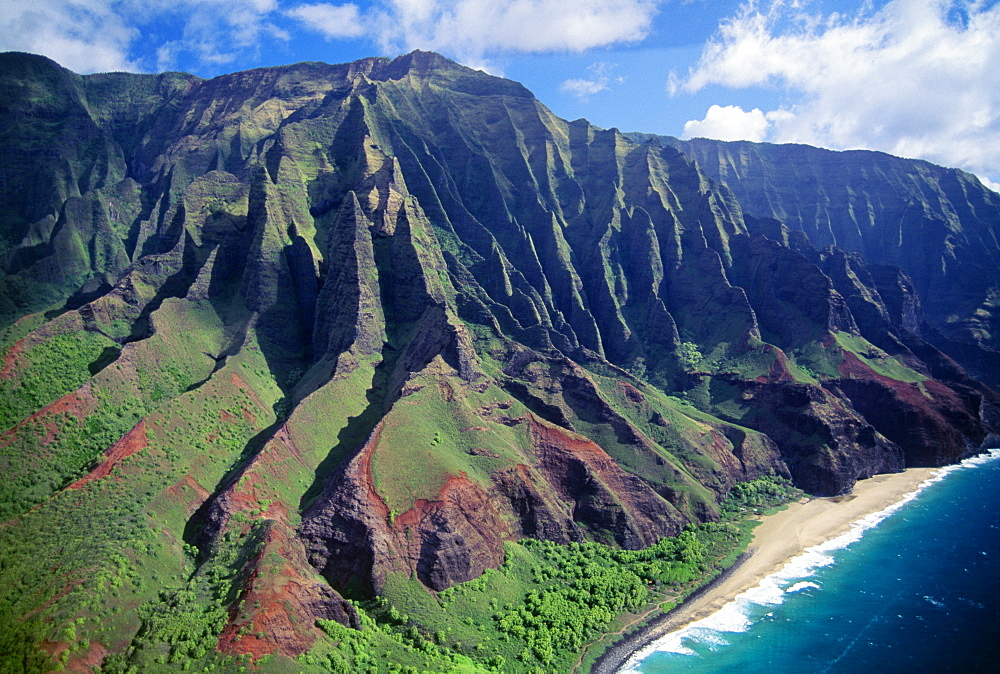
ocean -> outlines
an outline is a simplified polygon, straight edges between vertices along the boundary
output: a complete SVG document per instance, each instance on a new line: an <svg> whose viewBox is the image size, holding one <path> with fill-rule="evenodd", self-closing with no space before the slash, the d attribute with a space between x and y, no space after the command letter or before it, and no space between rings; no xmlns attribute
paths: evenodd
<svg viewBox="0 0 1000 674"><path fill-rule="evenodd" d="M1000 449L989 453L943 469L898 503L855 523L850 532L811 549L713 615L658 640L626 665L624 671L651 674L686 672L852 673L857 672L1000 672Z"/></svg>

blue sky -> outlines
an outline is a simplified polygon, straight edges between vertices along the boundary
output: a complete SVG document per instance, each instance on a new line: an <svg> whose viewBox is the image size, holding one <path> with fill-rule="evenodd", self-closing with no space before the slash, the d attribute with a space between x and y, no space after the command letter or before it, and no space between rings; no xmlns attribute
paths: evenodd
<svg viewBox="0 0 1000 674"><path fill-rule="evenodd" d="M313 59L334 63L375 55L393 56L418 48L437 51L463 63L522 82L557 114L568 119L587 118L599 126L680 136L806 143L836 149L874 149L967 169L997 189L1000 182L1000 4L993 0L357 0L4 0L0 5L0 49L44 53L75 72L184 70L205 77L251 68Z"/></svg>

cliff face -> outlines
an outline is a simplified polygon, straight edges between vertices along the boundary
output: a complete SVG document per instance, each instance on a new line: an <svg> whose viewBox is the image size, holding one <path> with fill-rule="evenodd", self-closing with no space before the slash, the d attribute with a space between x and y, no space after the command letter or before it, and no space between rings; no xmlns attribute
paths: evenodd
<svg viewBox="0 0 1000 674"><path fill-rule="evenodd" d="M892 200L869 195L873 215L847 237L830 218L823 229L788 214L809 211L819 186L793 208L794 180L753 173L718 173L696 144L682 148L556 118L520 85L461 67L432 53L335 65L308 63L200 80L191 76L75 75L38 56L0 54L3 96L0 199L3 270L2 466L8 478L0 535L11 537L4 583L35 583L42 591L9 599L19 616L48 601L69 615L98 590L85 585L59 596L66 579L93 565L116 565L113 540L141 520L131 562L165 565L219 604L219 648L229 653L303 653L317 636L315 617L357 622L347 597L381 593L390 578L407 577L440 591L503 563L505 542L526 537L644 547L692 522L712 520L733 484L767 474L786 475L815 494L846 494L857 479L913 465L941 465L975 451L996 427L1000 398L931 343L963 344L988 360L987 324L967 330L946 318L953 298L985 322L998 264L989 247L973 273L965 250L997 232L996 198L956 174L894 159L896 184L912 171L940 198L921 201L919 223L947 222L941 240L887 230ZM92 514L98 551L85 558L25 541L63 511L71 482L75 508ZM137 581L112 602L133 606L159 591ZM59 573L29 581L32 555L50 555ZM861 156L842 168L854 181L884 169ZM967 231L948 265L928 255ZM752 199L755 179L771 200L771 211ZM142 619L142 635L159 629L155 611ZM956 206L956 190L965 190L975 212ZM123 636L140 630L135 618L123 621ZM262 638L250 625L272 625Z"/></svg>
<svg viewBox="0 0 1000 674"><path fill-rule="evenodd" d="M729 188L745 214L758 218L774 218L803 233L818 248L833 246L860 254L868 263L904 269L924 305L926 325L909 327L972 369L976 376L994 385L1000 383L1000 337L997 299L1000 295L1000 245L995 232L1000 213L1000 196L963 171L868 151L834 152L808 146L663 138L663 142L689 155L708 176Z"/></svg>

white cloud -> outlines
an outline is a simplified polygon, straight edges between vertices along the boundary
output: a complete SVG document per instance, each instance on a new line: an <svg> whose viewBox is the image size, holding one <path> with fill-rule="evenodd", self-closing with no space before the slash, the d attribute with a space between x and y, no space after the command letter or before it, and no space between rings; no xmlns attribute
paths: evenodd
<svg viewBox="0 0 1000 674"><path fill-rule="evenodd" d="M977 176L984 186L991 190L995 192L1000 193L1000 183L994 182L987 178L983 176Z"/></svg>
<svg viewBox="0 0 1000 674"><path fill-rule="evenodd" d="M607 83L599 80L575 79L566 80L560 84L559 90L565 93L569 93L585 101L589 96L609 89Z"/></svg>
<svg viewBox="0 0 1000 674"><path fill-rule="evenodd" d="M357 37L365 33L357 5L352 4L336 5L321 3L309 5L300 5L286 12L286 14L300 20L311 28L321 33L328 39Z"/></svg>
<svg viewBox="0 0 1000 674"><path fill-rule="evenodd" d="M711 105L704 119L700 120L692 120L685 123L682 138L687 139L699 137L728 141L737 140L764 141L772 121L786 117L781 112L764 114L758 107L746 112L739 106L727 106Z"/></svg>
<svg viewBox="0 0 1000 674"><path fill-rule="evenodd" d="M287 39L287 35L268 20L278 9L277 0L45 0L41 1L19 0L0 3L0 50L20 50L46 55L72 70L81 73L116 70L134 71L174 67L179 56L186 53L205 63L225 63L257 50L263 37ZM156 63L145 61L135 55L136 44L145 33L159 34L162 40L156 49Z"/></svg>
<svg viewBox="0 0 1000 674"><path fill-rule="evenodd" d="M624 82L624 77L615 75L616 64L604 62L597 62L590 65L587 69L590 74L590 79L579 78L569 79L562 82L559 88L562 92L571 94L583 101L587 101L590 96L600 92L609 90L611 84L619 84Z"/></svg>
<svg viewBox="0 0 1000 674"><path fill-rule="evenodd" d="M267 41L291 39L275 22L286 16L332 39L369 37L387 54L419 48L439 51L472 65L489 65L492 56L513 52L578 51L645 39L660 0L372 0L368 3L283 0L267 0L31 0L8 0L0 3L0 49L17 49L50 55L77 72L117 69L142 70L188 67L191 60L205 64L228 63L257 56Z"/></svg>
<svg viewBox="0 0 1000 674"><path fill-rule="evenodd" d="M270 21L270 17L278 10L277 0L149 0L146 11L152 13L154 22L157 17L181 17L184 26L179 39L163 43L158 50L158 69L175 67L176 60L181 54L188 53L194 55L201 62L214 64L235 62L238 58L257 53L263 38L268 37L285 40L290 37ZM123 0L131 3L139 0Z"/></svg>
<svg viewBox="0 0 1000 674"><path fill-rule="evenodd" d="M128 56L128 46L138 33L112 10L111 3L99 1L83 2L76 0L50 0L46 2L0 2L0 51L23 51L46 55L67 67L78 72L116 71L137 71L139 66Z"/></svg>
<svg viewBox="0 0 1000 674"><path fill-rule="evenodd" d="M1000 179L1000 63L1000 5L974 0L891 0L877 11L868 6L855 16L808 14L808 5L777 2L762 10L752 2L720 26L717 36L707 45L698 64L682 79L667 86L674 91L696 92L711 84L734 88L779 87L800 98L779 116L768 113L766 139L781 142L801 142L836 148L869 148L932 161Z"/></svg>
<svg viewBox="0 0 1000 674"><path fill-rule="evenodd" d="M584 51L591 48L642 40L647 34L659 0L619 0L615 3L604 0L386 0L383 9L375 14L375 26L380 41L387 51L409 50L417 48L441 51L465 60L481 60L488 54L502 52Z"/></svg>

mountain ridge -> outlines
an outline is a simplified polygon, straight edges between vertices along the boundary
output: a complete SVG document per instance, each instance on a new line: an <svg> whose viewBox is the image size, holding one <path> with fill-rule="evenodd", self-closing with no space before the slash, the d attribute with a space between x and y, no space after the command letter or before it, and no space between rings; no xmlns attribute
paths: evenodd
<svg viewBox="0 0 1000 674"><path fill-rule="evenodd" d="M663 137L663 141L689 154L716 180L737 192L737 199L748 215L777 218L794 229L805 231L817 248L833 245L865 255L871 263L901 266L915 280L920 297L934 309L928 317L928 338L947 353L958 354L980 377L996 385L996 331L992 297L997 284L1000 255L995 230L989 226L1000 214L999 195L983 187L978 178L958 169L941 168L923 160L902 159L882 152L863 150L835 151L795 144L781 145L744 141L726 142L697 139L686 141ZM795 208L777 186L791 183L795 172L807 171L814 186L798 191ZM907 252L901 238L908 235L922 240L920 253ZM874 199L858 187L860 179L881 187ZM854 157L866 160L861 173L851 167ZM838 199L835 187L847 194Z"/></svg>

